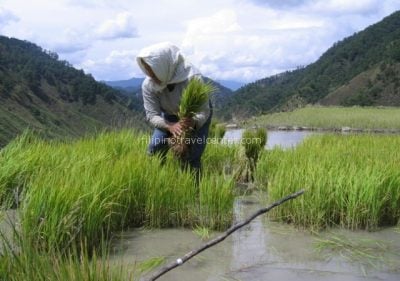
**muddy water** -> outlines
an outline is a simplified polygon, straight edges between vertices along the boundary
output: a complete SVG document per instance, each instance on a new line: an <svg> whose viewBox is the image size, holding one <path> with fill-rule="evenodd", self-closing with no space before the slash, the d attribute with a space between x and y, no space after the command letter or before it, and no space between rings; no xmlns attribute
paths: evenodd
<svg viewBox="0 0 400 281"><path fill-rule="evenodd" d="M288 148L293 147L302 142L305 138L317 133L318 132L304 131L276 131L270 130L272 131L268 131L268 135L266 147L267 149L271 149L276 146L279 146L283 148ZM233 129L227 131L224 136L223 141L229 143L233 143L240 142L241 136L244 129Z"/></svg>
<svg viewBox="0 0 400 281"><path fill-rule="evenodd" d="M224 241L200 254L180 267L171 271L159 279L165 281L188 280L192 281L239 280L244 281L275 280L400 280L400 234L396 228L390 228L376 232L353 232L341 230L328 231L318 236L296 229L292 226L269 221L264 215L253 220L249 225L234 233ZM203 243L199 237L191 231L183 229L150 230L135 229L122 234L122 240L115 240L115 248L120 250L113 258L125 264L133 264L152 257L164 256L169 263ZM355 260L350 260L343 252L327 250L320 253L316 251L316 240L333 236L331 235L348 237L355 241L368 239L386 247L384 253L375 259L365 257ZM234 208L235 220L238 221L246 217L260 207L259 195L253 195L245 197L237 198ZM219 233L213 233L214 238Z"/></svg>

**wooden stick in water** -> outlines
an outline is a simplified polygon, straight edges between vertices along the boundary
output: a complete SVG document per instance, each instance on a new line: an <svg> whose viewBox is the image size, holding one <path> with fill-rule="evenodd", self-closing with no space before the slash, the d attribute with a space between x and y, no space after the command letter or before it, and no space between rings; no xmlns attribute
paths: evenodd
<svg viewBox="0 0 400 281"><path fill-rule="evenodd" d="M234 232L244 226L248 224L257 217L288 201L296 198L304 193L304 190L300 190L281 199L275 202L269 206L264 208L260 209L243 221L236 224L232 226L226 231L219 236L209 241L198 248L191 251L186 254L182 257L171 263L161 268L150 277L147 279L140 279L146 281L152 281L156 280L163 275L175 268L183 264L189 260L203 251L221 242Z"/></svg>

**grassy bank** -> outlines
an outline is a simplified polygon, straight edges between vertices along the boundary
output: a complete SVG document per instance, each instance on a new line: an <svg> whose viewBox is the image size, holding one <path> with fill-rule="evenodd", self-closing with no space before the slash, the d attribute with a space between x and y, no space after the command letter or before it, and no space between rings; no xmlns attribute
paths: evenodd
<svg viewBox="0 0 400 281"><path fill-rule="evenodd" d="M0 279L6 281L17 281L36 280L40 281L57 280L68 280L85 281L96 280L100 281L113 280L117 281L132 280L134 266L130 270L120 265L110 265L107 254L104 253L99 256L94 253L89 255L87 252L80 252L74 251L69 253L49 252L39 252L26 243L21 239L17 244L19 249L15 251L15 246L8 245L3 241L2 253L0 257Z"/></svg>
<svg viewBox="0 0 400 281"><path fill-rule="evenodd" d="M302 197L274 210L272 214L274 218L314 229L318 229L330 226L338 226L351 229L374 229L383 225L396 225L400 219L400 150L400 136L368 135L355 135L349 136L324 135L311 137L294 149L284 151L277 149L273 150L262 156L257 168L257 181L267 187L271 201L302 188L308 190Z"/></svg>
<svg viewBox="0 0 400 281"><path fill-rule="evenodd" d="M306 107L290 112L283 112L259 116L244 122L246 126L249 125L256 125L260 127L278 127L282 126L295 127L323 128L326 129L340 129L343 127L348 127L368 130L379 129L389 129L400 130L400 108L379 107Z"/></svg>
<svg viewBox="0 0 400 281"><path fill-rule="evenodd" d="M119 132L110 132L72 142L49 142L38 139L28 133L11 143L0 152L0 193L3 204L9 207L19 193L22 232L37 248L64 251L73 247L79 247L82 240L91 248L99 246L102 239L108 239L113 233L131 226L143 226L156 227L201 226L214 229L224 229L230 224L232 219L233 181L222 172L225 165L235 159L234 147L210 145L204 157L205 174L198 188L194 183L194 178L190 172L181 170L176 162L169 158L163 167L157 157L148 157L146 151L148 136L127 130Z"/></svg>

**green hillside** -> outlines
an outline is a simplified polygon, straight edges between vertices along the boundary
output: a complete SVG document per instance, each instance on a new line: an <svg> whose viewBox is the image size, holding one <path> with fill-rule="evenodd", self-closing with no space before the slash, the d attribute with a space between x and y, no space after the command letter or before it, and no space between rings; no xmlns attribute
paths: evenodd
<svg viewBox="0 0 400 281"><path fill-rule="evenodd" d="M385 105L400 106L400 74L399 70L400 56L400 12L396 12L381 21L356 34L336 43L329 49L314 63L304 68L286 72L251 83L238 90L231 98L227 100L223 112L223 117L228 119L234 117L242 118L261 114L265 112L288 110L310 104L322 103L326 105Z"/></svg>
<svg viewBox="0 0 400 281"><path fill-rule="evenodd" d="M145 124L141 113L136 110L138 101L121 95L119 91L101 83L96 82L90 74L86 74L81 70L74 69L68 62L59 60L58 54L47 51L32 43L8 37L0 36L0 147L4 145L27 128L31 128L46 137L73 137L97 131L107 127L128 126L143 128Z"/></svg>

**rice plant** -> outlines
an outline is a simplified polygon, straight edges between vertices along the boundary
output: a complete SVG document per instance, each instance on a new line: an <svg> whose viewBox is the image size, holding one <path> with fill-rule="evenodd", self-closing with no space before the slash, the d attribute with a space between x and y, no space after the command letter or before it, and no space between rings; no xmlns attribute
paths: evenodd
<svg viewBox="0 0 400 281"><path fill-rule="evenodd" d="M259 156L264 149L267 139L267 135L266 130L262 128L256 129L247 129L242 133L241 143L243 147L242 154L242 165L236 173L236 177L239 181L250 182L254 181L254 174Z"/></svg>
<svg viewBox="0 0 400 281"><path fill-rule="evenodd" d="M231 220L231 213L233 198L233 185L222 172L208 173L213 170L205 168L205 176L200 186L199 195L191 173L181 170L178 163L169 158L163 167L158 157L148 157L145 150L150 137L133 131L124 130L120 132L109 132L71 142L47 142L39 139L25 146L18 140L1 152L0 178L3 186L2 193L6 195L17 186L22 186L23 190L20 197L21 231L37 249L43 250L56 249L61 252L66 251L72 247L79 249L82 240L91 250L101 245L102 239L109 239L113 233L132 226L169 227L201 225L207 227L219 229L227 226ZM225 160L218 157L211 157L206 162L222 168L224 163L216 163ZM229 154L228 147L224 147L226 155ZM211 218L205 219L204 213ZM23 159L28 160L24 163L20 163Z"/></svg>
<svg viewBox="0 0 400 281"><path fill-rule="evenodd" d="M205 83L199 79L194 78L190 80L183 92L182 95L179 107L178 118L179 116L179 121L182 127L182 134L179 136L175 136L171 137L169 141L171 149L174 155L179 159L185 159L189 151L190 139L191 135L193 131L193 118L202 108L209 100L212 93L216 90L214 86L210 83Z"/></svg>
<svg viewBox="0 0 400 281"><path fill-rule="evenodd" d="M211 236L210 231L208 228L199 226L197 226L193 229L193 233L194 233L198 236L203 240L208 240L210 237Z"/></svg>
<svg viewBox="0 0 400 281"><path fill-rule="evenodd" d="M339 129L346 127L368 130L383 129L393 129L398 131L400 128L400 109L395 107L338 107L309 106L288 112L279 112L255 117L247 121L247 125L252 126L263 126L278 127L282 126L305 127L312 128Z"/></svg>
<svg viewBox="0 0 400 281"><path fill-rule="evenodd" d="M226 128L224 124L220 124L216 122L218 121L212 120L210 127L209 136L209 138L213 138L214 139L218 142L220 142L224 136L226 131Z"/></svg>
<svg viewBox="0 0 400 281"><path fill-rule="evenodd" d="M34 280L45 281L52 280L67 281L71 280L84 281L98 280L101 281L115 280L116 281L131 280L133 276L133 270L130 271L125 267L120 264L110 264L108 252L108 246L103 247L101 253L82 251L78 251L77 248L72 248L67 251L62 253L55 250L44 252L38 252L36 248L29 244L29 240L24 238L14 226L12 232L14 239L11 240L2 233L0 233L1 242L0 269L0 280L11 281L19 281ZM85 247L79 247L83 249L88 249Z"/></svg>
<svg viewBox="0 0 400 281"><path fill-rule="evenodd" d="M353 238L348 235L338 234L331 234L327 237L318 237L315 241L315 247L318 253L322 254L326 259L330 259L334 256L338 254L348 262L360 264L364 272L368 269L372 268L377 269L383 269L396 270L399 265L399 246L392 242L374 239L368 239L357 237Z"/></svg>
<svg viewBox="0 0 400 281"><path fill-rule="evenodd" d="M273 211L272 215L276 219L315 229L319 229L331 226L338 226L350 229L367 229L371 230L386 225L396 225L400 220L400 150L400 137L383 135L350 135L346 136L329 135L313 136L297 147L289 150L272 150L261 156L256 174L257 180L267 187L271 202L300 188L307 188L307 193L299 199Z"/></svg>

